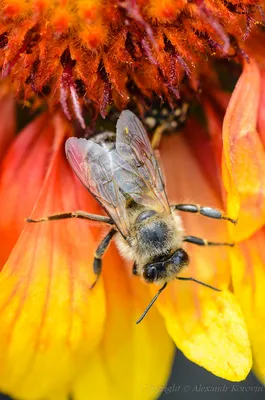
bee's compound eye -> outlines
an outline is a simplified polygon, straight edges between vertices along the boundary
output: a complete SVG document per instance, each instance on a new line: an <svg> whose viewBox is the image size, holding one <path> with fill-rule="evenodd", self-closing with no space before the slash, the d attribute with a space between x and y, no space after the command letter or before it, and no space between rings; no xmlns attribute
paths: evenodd
<svg viewBox="0 0 265 400"><path fill-rule="evenodd" d="M143 276L145 280L149 282L153 282L157 279L158 273L157 268L154 266L147 266L144 271Z"/></svg>
<svg viewBox="0 0 265 400"><path fill-rule="evenodd" d="M146 210L144 211L137 216L139 217L137 217L135 222L138 223L140 223L151 217L156 214L157 214L156 211L152 210Z"/></svg>
<svg viewBox="0 0 265 400"><path fill-rule="evenodd" d="M186 251L180 248L181 249L177 249L177 250L172 256L169 261L175 265L181 265L183 266L188 264L189 260L189 259L188 255Z"/></svg>

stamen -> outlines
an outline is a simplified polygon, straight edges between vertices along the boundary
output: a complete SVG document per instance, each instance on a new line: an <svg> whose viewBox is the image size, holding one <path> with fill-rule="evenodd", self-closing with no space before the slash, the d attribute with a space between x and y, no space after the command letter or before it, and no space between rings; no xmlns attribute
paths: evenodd
<svg viewBox="0 0 265 400"><path fill-rule="evenodd" d="M18 61L23 53L30 54L32 50L32 48L36 45L40 38L40 35L36 32L37 26L35 26L29 30L26 34L23 42L21 46L12 60L11 60L4 65L2 71L2 77L4 78L8 76L11 72L12 69Z"/></svg>
<svg viewBox="0 0 265 400"><path fill-rule="evenodd" d="M82 128L85 129L85 122L82 116L82 113L81 108L79 103L78 98L76 91L75 86L71 84L70 87L70 91L72 100L75 113L76 116L79 121Z"/></svg>
<svg viewBox="0 0 265 400"><path fill-rule="evenodd" d="M73 68L77 62L71 59L71 57L69 49L66 49L61 57L61 63L64 68L61 79L60 90L60 102L62 106L64 112L67 118L71 121L71 113L70 113L67 101L68 99L68 90L70 90L70 95L72 102L75 117L76 117L80 124L83 129L85 129L85 122L82 116L81 106L79 102L75 83L73 77Z"/></svg>
<svg viewBox="0 0 265 400"><path fill-rule="evenodd" d="M212 16L210 11L207 8L203 2L201 2L199 7L200 13L203 18L210 23L213 28L220 37L223 42L222 48L224 53L227 54L230 46L230 41L224 30L217 20Z"/></svg>
<svg viewBox="0 0 265 400"><path fill-rule="evenodd" d="M147 41L145 38L142 38L141 43L143 49L146 55L151 63L151 64L156 65L158 65L158 63L152 54L149 43Z"/></svg>
<svg viewBox="0 0 265 400"><path fill-rule="evenodd" d="M152 28L151 27L143 18L140 12L139 7L136 2L136 0L126 0L122 2L120 2L120 6L125 9L126 9L129 16L130 17L139 23L143 26L147 35L155 49L158 50L158 45L154 37Z"/></svg>
<svg viewBox="0 0 265 400"><path fill-rule="evenodd" d="M61 80L60 89L60 103L62 107L64 113L69 120L71 120L71 115L68 106L67 102L68 96L67 90L63 81L63 79Z"/></svg>
<svg viewBox="0 0 265 400"><path fill-rule="evenodd" d="M102 95L100 103L100 113L103 119L104 118L105 118L107 114L107 108L110 104L112 100L111 85L109 81L108 75L106 71L102 59L99 65L98 70L98 71L101 77L104 82L104 86Z"/></svg>

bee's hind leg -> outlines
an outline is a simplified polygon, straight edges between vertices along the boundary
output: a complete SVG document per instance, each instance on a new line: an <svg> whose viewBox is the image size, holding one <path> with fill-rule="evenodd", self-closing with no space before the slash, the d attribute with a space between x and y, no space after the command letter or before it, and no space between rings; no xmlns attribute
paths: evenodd
<svg viewBox="0 0 265 400"><path fill-rule="evenodd" d="M69 212L59 213L36 219L28 218L27 217L26 222L33 223L43 222L47 221L58 220L68 219L75 218L86 219L92 221L104 223L108 224L113 225L113 221L108 217L101 215L97 215L88 213L84 211L72 211L74 212Z"/></svg>
<svg viewBox="0 0 265 400"><path fill-rule="evenodd" d="M90 287L90 289L93 289L98 281L101 273L102 271L102 258L104 254L107 249L109 244L113 237L117 232L115 229L111 229L101 242L96 250L93 263L93 267L96 278L94 282Z"/></svg>
<svg viewBox="0 0 265 400"><path fill-rule="evenodd" d="M194 236L184 236L183 241L186 242L201 246L228 246L233 247L235 243L231 242L215 242L209 241L205 239Z"/></svg>
<svg viewBox="0 0 265 400"><path fill-rule="evenodd" d="M196 213L200 214L203 216L210 218L217 219L221 220L221 219L229 221L236 225L237 221L237 220L231 218L226 215L221 211L217 209L210 207L206 206L202 206L195 204L177 204L172 206L171 205L171 209L185 212Z"/></svg>

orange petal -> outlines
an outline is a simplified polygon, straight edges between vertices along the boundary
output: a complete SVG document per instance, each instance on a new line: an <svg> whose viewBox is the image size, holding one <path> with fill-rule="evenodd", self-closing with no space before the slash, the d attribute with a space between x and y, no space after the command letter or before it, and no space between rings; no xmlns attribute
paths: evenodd
<svg viewBox="0 0 265 400"><path fill-rule="evenodd" d="M170 204L185 203L200 204L206 206L210 206L223 210L222 202L215 189L215 185L211 182L199 157L199 151L195 152L192 146L195 144L188 145L186 139L181 136L173 136L163 139L161 151L161 155L166 178L166 186ZM229 256L226 248L214 247L210 247L206 248L193 245L189 245L187 248L191 256L191 262L187 273L210 284L216 285L227 286L230 280L230 273ZM228 223L224 221L218 221L201 216L183 212L179 214L183 219L185 230L185 234L197 236L213 241L229 241L227 230ZM214 163L213 158L209 153L207 158ZM205 158L208 154L201 152L201 158Z"/></svg>
<svg viewBox="0 0 265 400"><path fill-rule="evenodd" d="M216 140L210 139L208 132L195 120L191 117L187 122L186 128L184 132L185 138L190 146L191 151L195 157L199 161L202 172L207 178L211 183L212 189L215 190L216 194L220 196L221 194L221 178L219 168L219 164L216 160L216 155L214 154L214 150L216 147Z"/></svg>
<svg viewBox="0 0 265 400"><path fill-rule="evenodd" d="M260 101L259 105L258 122L258 129L264 146L265 144L265 67L263 67L260 72L261 76L261 86Z"/></svg>
<svg viewBox="0 0 265 400"><path fill-rule="evenodd" d="M239 221L236 231L236 240L242 240L247 238L262 226L265 222L265 204L264 200L265 184L265 152L260 138L256 130L258 108L259 104L260 90L260 73L254 60L244 64L243 72L231 97L224 121L223 130L223 179L227 194L227 212L233 219L238 217Z"/></svg>
<svg viewBox="0 0 265 400"><path fill-rule="evenodd" d="M223 144L222 141L222 128L224 115L229 102L230 94L219 90L215 89L206 94L205 98L203 100L203 105L204 111L206 115L207 121L207 126L211 139L212 145L218 165L218 173L221 173L221 164Z"/></svg>
<svg viewBox="0 0 265 400"><path fill-rule="evenodd" d="M251 342L254 362L254 370L261 381L265 384L265 338L264 334L265 326L264 299L265 277L265 231L264 228L236 247L236 251L231 253L231 257L233 281L234 290L245 317Z"/></svg>
<svg viewBox="0 0 265 400"><path fill-rule="evenodd" d="M117 251L112 248L106 255L104 259L105 266L103 270L107 304L106 322L104 336L101 346L88 363L83 375L77 381L73 389L73 396L75 400L87 400L88 392L90 398L124 400L122 399L136 400L157 398L169 378L174 352L174 347L165 327L164 321L154 306L146 318L137 326L136 322L150 301L149 287L140 282L139 278L131 275L132 265L128 266L117 255Z"/></svg>
<svg viewBox="0 0 265 400"><path fill-rule="evenodd" d="M244 321L243 316L232 294L223 289L229 285L230 275L229 255L225 248L200 248L189 245L188 250L191 259L191 263L185 274L224 290L220 294L192 282L176 282L170 283L157 302L157 306L165 319L168 330L176 344L187 357L220 377L235 381L243 380L248 373L252 364L250 346ZM171 202L190 202L222 208L220 201L207 178L203 173L199 163L192 154L184 139L180 137L171 137L164 141L162 149L162 156L166 173L168 191ZM186 233L217 241L227 240L225 221L215 221L191 214L183 216Z"/></svg>
<svg viewBox="0 0 265 400"><path fill-rule="evenodd" d="M94 280L94 275L91 267L94 249L96 245L95 232L86 221L77 220L60 221L26 225L0 275L0 390L22 399L48 398L54 394L66 391L72 379L84 368L91 353L101 340L105 315L105 299L102 282L92 291L88 288ZM50 157L47 161L47 172L33 216L47 215L51 213L82 208L92 212L98 211L97 205L73 174L65 158L64 149L65 137L69 134L63 120L55 117L54 143L50 150ZM43 143L35 147L34 151L36 164L45 147ZM28 167L28 175L37 166L32 162ZM25 194L28 183L25 179Z"/></svg>
<svg viewBox="0 0 265 400"><path fill-rule="evenodd" d="M6 87L1 87L0 96L0 158L1 160L9 146L15 135L16 127L15 102L14 97L12 93L6 92Z"/></svg>

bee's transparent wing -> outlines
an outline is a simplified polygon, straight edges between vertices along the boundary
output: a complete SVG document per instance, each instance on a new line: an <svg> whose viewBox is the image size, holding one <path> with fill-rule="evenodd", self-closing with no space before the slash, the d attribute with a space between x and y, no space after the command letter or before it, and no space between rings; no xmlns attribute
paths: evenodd
<svg viewBox="0 0 265 400"><path fill-rule="evenodd" d="M114 173L115 179L122 190L127 193L138 203L147 207L151 207L158 211L170 211L168 200L165 191L163 177L145 130L139 119L129 110L125 110L121 114L117 124L116 149L113 153L112 157L116 166Z"/></svg>
<svg viewBox="0 0 265 400"><path fill-rule="evenodd" d="M69 138L66 142L65 149L67 158L72 168L82 183L98 201L113 220L115 224L125 238L129 233L129 223L126 211L126 202L125 198L119 189L119 187L113 175L113 165L112 152L111 152L90 140L74 138Z"/></svg>

